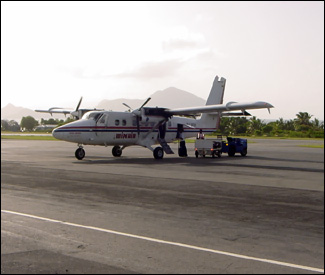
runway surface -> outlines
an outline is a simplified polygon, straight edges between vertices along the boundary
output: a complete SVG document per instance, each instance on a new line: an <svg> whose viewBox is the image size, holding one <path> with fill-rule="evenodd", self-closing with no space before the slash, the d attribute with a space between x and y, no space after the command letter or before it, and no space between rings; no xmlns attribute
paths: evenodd
<svg viewBox="0 0 325 275"><path fill-rule="evenodd" d="M299 146L323 143L323 141L294 140L249 140L247 157L236 156L231 158L223 154L221 158L195 158L193 144L187 144L189 157L181 158L176 155L167 155L161 160L155 160L149 150L139 147L127 147L120 158L113 158L110 147L85 146L86 156L81 162L73 156L77 145L58 141L1 140L1 273L45 274L102 273L128 274L133 273L224 273L313 274L324 273L324 149L303 147ZM172 145L173 150L177 153L177 145Z"/></svg>

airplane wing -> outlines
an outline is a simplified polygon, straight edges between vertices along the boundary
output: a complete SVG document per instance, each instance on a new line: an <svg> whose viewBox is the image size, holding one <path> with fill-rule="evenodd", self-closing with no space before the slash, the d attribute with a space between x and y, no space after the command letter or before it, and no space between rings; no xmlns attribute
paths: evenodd
<svg viewBox="0 0 325 275"><path fill-rule="evenodd" d="M51 108L47 110L34 110L37 112L50 113L52 116L52 113L60 113L65 115L70 114L71 114L72 111L70 110L60 110L61 108L60 108L55 107Z"/></svg>
<svg viewBox="0 0 325 275"><path fill-rule="evenodd" d="M260 101L255 102L242 103L234 102L229 102L226 104L207 105L203 106L185 108L167 109L164 111L170 115L188 115L186 116L193 115L203 113L221 113L227 111L236 111L240 110L244 114L246 109L260 109L267 108L270 112L270 108L271 108L275 107L269 103L261 101Z"/></svg>

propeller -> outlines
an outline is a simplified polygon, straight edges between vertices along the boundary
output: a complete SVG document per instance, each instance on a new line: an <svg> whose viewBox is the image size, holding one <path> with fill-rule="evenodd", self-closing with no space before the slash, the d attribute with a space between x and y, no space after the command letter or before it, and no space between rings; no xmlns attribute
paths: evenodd
<svg viewBox="0 0 325 275"><path fill-rule="evenodd" d="M128 108L133 111L133 107L132 109L128 104L124 103L121 103Z"/></svg>
<svg viewBox="0 0 325 275"><path fill-rule="evenodd" d="M79 108L81 104L83 97L81 97L75 110L76 111L71 112L71 115L77 118L77 119L81 119L79 118L83 115L82 114L79 110Z"/></svg>
<svg viewBox="0 0 325 275"><path fill-rule="evenodd" d="M125 106L131 110L132 110L132 113L137 116L140 116L141 114L141 109L151 100L150 96L140 107L141 108L135 109L135 110L128 105L129 104L123 103L121 103Z"/></svg>
<svg viewBox="0 0 325 275"><path fill-rule="evenodd" d="M141 106L139 109L140 110L151 100L150 96Z"/></svg>
<svg viewBox="0 0 325 275"><path fill-rule="evenodd" d="M125 103L121 103L125 106L131 110L132 110L132 114L136 116L136 120L137 126L138 136L140 133L140 123L141 113L141 109L151 100L150 96L138 109L134 110L129 105Z"/></svg>
<svg viewBox="0 0 325 275"><path fill-rule="evenodd" d="M81 97L75 111L78 111L83 98L84 97Z"/></svg>

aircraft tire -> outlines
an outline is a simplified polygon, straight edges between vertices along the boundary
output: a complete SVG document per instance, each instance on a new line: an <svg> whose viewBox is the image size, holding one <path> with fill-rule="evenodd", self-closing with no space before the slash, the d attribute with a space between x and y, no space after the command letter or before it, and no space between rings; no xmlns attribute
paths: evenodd
<svg viewBox="0 0 325 275"><path fill-rule="evenodd" d="M114 146L112 150L112 153L114 157L120 157L122 153L121 147L119 146Z"/></svg>
<svg viewBox="0 0 325 275"><path fill-rule="evenodd" d="M75 152L75 156L78 160L82 160L85 156L85 150L82 148L78 148Z"/></svg>
<svg viewBox="0 0 325 275"><path fill-rule="evenodd" d="M154 150L153 154L155 159L162 159L164 155L164 151L163 151L162 147L156 147Z"/></svg>

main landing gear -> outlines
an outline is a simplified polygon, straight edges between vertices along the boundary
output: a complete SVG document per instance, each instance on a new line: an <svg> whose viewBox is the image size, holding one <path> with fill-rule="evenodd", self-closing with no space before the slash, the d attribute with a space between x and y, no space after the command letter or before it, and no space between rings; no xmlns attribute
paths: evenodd
<svg viewBox="0 0 325 275"><path fill-rule="evenodd" d="M112 153L114 157L120 157L122 153L122 148L119 146L114 146L112 149Z"/></svg>
<svg viewBox="0 0 325 275"><path fill-rule="evenodd" d="M162 147L156 147L153 152L154 158L157 159L162 159L164 155L164 152Z"/></svg>

